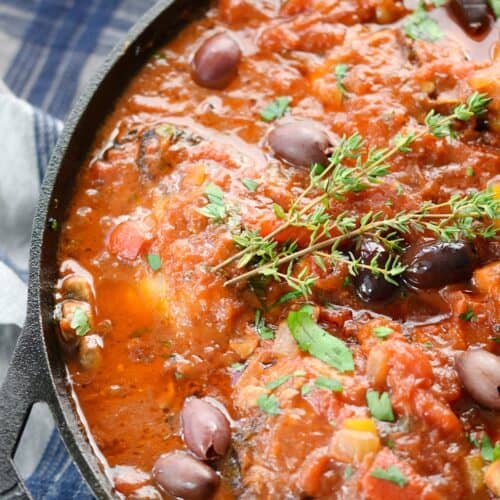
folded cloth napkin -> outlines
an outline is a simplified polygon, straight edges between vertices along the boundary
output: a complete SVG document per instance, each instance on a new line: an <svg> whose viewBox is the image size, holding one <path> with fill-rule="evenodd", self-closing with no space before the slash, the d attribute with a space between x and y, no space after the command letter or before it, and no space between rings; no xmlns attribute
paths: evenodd
<svg viewBox="0 0 500 500"><path fill-rule="evenodd" d="M61 129L61 123L74 99L105 56L129 28L155 0L0 0L0 314L0 383L6 370L6 362L12 350L16 335L25 318L27 267L32 219L36 205L39 187L52 148ZM47 410L34 408L16 456L18 467L27 478L27 485L34 499L89 499L93 497L70 458Z"/></svg>

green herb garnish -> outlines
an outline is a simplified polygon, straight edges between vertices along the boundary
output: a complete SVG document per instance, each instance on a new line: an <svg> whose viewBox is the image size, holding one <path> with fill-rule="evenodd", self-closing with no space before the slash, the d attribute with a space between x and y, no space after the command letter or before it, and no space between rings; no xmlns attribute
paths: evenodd
<svg viewBox="0 0 500 500"><path fill-rule="evenodd" d="M488 435L484 434L481 443L480 449L481 455L483 459L488 461L493 462L500 459L500 441L496 442L494 447Z"/></svg>
<svg viewBox="0 0 500 500"><path fill-rule="evenodd" d="M340 92L344 97L347 96L347 92L343 82L347 74L348 70L349 69L347 64L340 63L342 64L337 64L335 67L334 72L336 79L336 83L337 87Z"/></svg>
<svg viewBox="0 0 500 500"><path fill-rule="evenodd" d="M424 0L420 0L416 10L410 15L407 18L403 25L404 31L407 36L415 40L420 39L430 42L434 42L442 38L444 34L439 26L438 22L431 18L426 11Z"/></svg>
<svg viewBox="0 0 500 500"><path fill-rule="evenodd" d="M337 380L325 377L319 377L315 380L314 384L316 387L334 392L341 392L343 391L343 387L342 383Z"/></svg>
<svg viewBox="0 0 500 500"><path fill-rule="evenodd" d="M153 271L158 271L161 267L161 259L159 255L155 254L149 254L145 257L150 267Z"/></svg>
<svg viewBox="0 0 500 500"><path fill-rule="evenodd" d="M401 487L403 487L409 482L405 475L401 472L399 468L394 465L391 465L385 470L379 467L377 467L372 471L370 475L376 478L381 479L392 482L396 484Z"/></svg>
<svg viewBox="0 0 500 500"><path fill-rule="evenodd" d="M242 363L234 363L230 365L230 368L235 371L242 371L245 367L246 366Z"/></svg>
<svg viewBox="0 0 500 500"><path fill-rule="evenodd" d="M488 2L495 15L495 16L498 20L500 17L500 0L488 0Z"/></svg>
<svg viewBox="0 0 500 500"><path fill-rule="evenodd" d="M255 192L259 185L256 181L248 178L245 178L241 180L242 184L246 187L246 189L253 192L254 190Z"/></svg>
<svg viewBox="0 0 500 500"><path fill-rule="evenodd" d="M85 311L81 307L76 307L73 313L73 316L69 327L73 328L76 332L77 336L85 336L90 330L90 324L89 319Z"/></svg>
<svg viewBox="0 0 500 500"><path fill-rule="evenodd" d="M262 110L260 115L263 121L270 122L281 117L285 114L288 109L291 98L286 96L281 96L276 99L267 106Z"/></svg>
<svg viewBox="0 0 500 500"><path fill-rule="evenodd" d="M203 207L199 211L200 213L213 220L213 222L219 223L223 221L227 214L227 211L224 202L224 193L217 185L210 183L205 187L204 193L208 199L208 203Z"/></svg>
<svg viewBox="0 0 500 500"><path fill-rule="evenodd" d="M304 396L310 393L312 389L313 388L311 384L307 383L303 385L302 384L301 391L301 395Z"/></svg>
<svg viewBox="0 0 500 500"><path fill-rule="evenodd" d="M379 326L372 329L373 333L377 338L384 339L386 338L393 333L394 333L394 329L384 326Z"/></svg>
<svg viewBox="0 0 500 500"><path fill-rule="evenodd" d="M340 371L351 371L355 368L352 353L345 343L336 337L331 335L318 325L314 320L312 316L312 306L304 305L299 310L289 312L287 320L288 326L292 335L302 350L308 353Z"/></svg>
<svg viewBox="0 0 500 500"><path fill-rule="evenodd" d="M274 339L275 335L274 331L266 325L264 320L262 316L262 310L258 309L255 314L254 324L257 332L260 337L265 340L270 340Z"/></svg>
<svg viewBox="0 0 500 500"><path fill-rule="evenodd" d="M469 177L471 177L475 175L475 172L473 167L469 166L466 169L466 175Z"/></svg>
<svg viewBox="0 0 500 500"><path fill-rule="evenodd" d="M477 321L477 317L474 312L470 306L467 306L466 311L458 316L460 320L469 322L472 321Z"/></svg>
<svg viewBox="0 0 500 500"><path fill-rule="evenodd" d="M257 398L257 403L260 408L266 413L270 415L277 415L280 413L280 409L279 402L274 394L269 395L263 394Z"/></svg>
<svg viewBox="0 0 500 500"><path fill-rule="evenodd" d="M292 378L293 375L284 375L266 384L265 387L270 390L273 390L277 388L285 383Z"/></svg>
<svg viewBox="0 0 500 500"><path fill-rule="evenodd" d="M379 393L378 391L368 390L366 394L366 398L368 406L373 417L381 421L394 422L395 420L391 403L388 392Z"/></svg>

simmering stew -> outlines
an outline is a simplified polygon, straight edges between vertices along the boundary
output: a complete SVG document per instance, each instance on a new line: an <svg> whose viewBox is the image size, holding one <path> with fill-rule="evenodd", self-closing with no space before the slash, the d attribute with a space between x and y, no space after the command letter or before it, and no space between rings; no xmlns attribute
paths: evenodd
<svg viewBox="0 0 500 500"><path fill-rule="evenodd" d="M500 51L497 0L405 3L395 0L221 0L144 63L101 128L81 170L67 219L62 222L59 252L60 274L55 293L59 340L68 360L69 381L118 495L129 498L242 499L490 499L500 496L500 241L497 236L500 195Z"/></svg>

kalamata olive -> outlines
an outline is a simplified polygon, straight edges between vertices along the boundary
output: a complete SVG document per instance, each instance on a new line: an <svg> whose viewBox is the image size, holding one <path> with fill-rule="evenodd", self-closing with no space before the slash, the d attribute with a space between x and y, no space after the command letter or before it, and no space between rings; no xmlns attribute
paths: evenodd
<svg viewBox="0 0 500 500"><path fill-rule="evenodd" d="M308 167L315 163L318 163L326 166L328 162L328 157L327 152L330 146L328 135L315 124L307 121L296 121L278 125L270 132L268 140L270 146L276 155L294 166L303 166Z"/></svg>
<svg viewBox="0 0 500 500"><path fill-rule="evenodd" d="M241 58L241 51L239 46L234 39L225 33L219 33L209 38L203 42L194 55L192 62L192 77L201 86L213 89L222 89L236 76L238 69L238 65Z"/></svg>
<svg viewBox="0 0 500 500"><path fill-rule="evenodd" d="M473 245L466 241L453 241L449 242L436 241L414 246L407 251L403 258L403 262L407 267L403 275L406 283L417 288L439 288L446 285L467 280L471 278L477 260Z"/></svg>
<svg viewBox="0 0 500 500"><path fill-rule="evenodd" d="M473 399L485 407L495 410L500 410L500 357L482 349L474 349L461 353L456 356L456 368L460 378L464 386Z"/></svg>
<svg viewBox="0 0 500 500"><path fill-rule="evenodd" d="M183 408L181 412L181 420L184 440L189 448L196 456L202 460L212 459L225 454L230 444L231 434L230 426L228 420L220 410L211 404L204 400L193 397L185 400Z"/></svg>
<svg viewBox="0 0 500 500"><path fill-rule="evenodd" d="M489 24L488 11L488 4L487 0L452 0L450 6L465 30L475 32L481 31L483 29Z"/></svg>
<svg viewBox="0 0 500 500"><path fill-rule="evenodd" d="M381 275L376 275L369 270L362 268L358 273L354 281L358 296L365 302L386 300L394 294L397 288L394 284L390 283ZM390 256L390 252L379 242L370 238L362 238L359 249L359 257L362 264L370 264L373 258L377 256L377 266L383 268Z"/></svg>
<svg viewBox="0 0 500 500"><path fill-rule="evenodd" d="M160 456L156 461L153 467L152 474L158 485L171 495L188 500L205 500L212 497L219 484L219 477L214 470L204 463L199 461L186 452L180 451L174 451Z"/></svg>

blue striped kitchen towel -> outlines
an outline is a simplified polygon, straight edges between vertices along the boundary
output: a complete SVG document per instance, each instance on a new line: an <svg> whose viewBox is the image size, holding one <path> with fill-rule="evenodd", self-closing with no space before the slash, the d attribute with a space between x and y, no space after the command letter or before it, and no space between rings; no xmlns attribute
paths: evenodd
<svg viewBox="0 0 500 500"><path fill-rule="evenodd" d="M153 0L0 0L0 284L0 381L6 369L6 360L12 349L14 325L22 325L25 313L27 268L31 225L36 205L39 187L49 157L69 108L89 77L95 72L105 56L137 19L153 4ZM20 470L26 475L28 488L35 499L89 499L93 497L67 453L47 411L34 411L16 458Z"/></svg>

